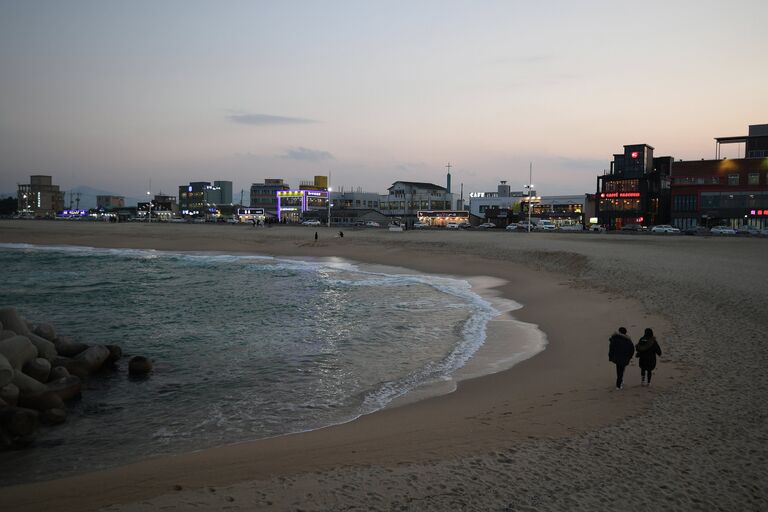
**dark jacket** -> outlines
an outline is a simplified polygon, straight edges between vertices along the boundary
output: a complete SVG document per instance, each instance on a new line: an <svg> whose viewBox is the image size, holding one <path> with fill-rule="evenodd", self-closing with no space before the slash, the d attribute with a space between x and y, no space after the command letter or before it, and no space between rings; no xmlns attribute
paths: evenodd
<svg viewBox="0 0 768 512"><path fill-rule="evenodd" d="M628 365L634 355L635 349L633 342L629 337L616 331L609 339L610 343L609 348L609 361L625 366Z"/></svg>
<svg viewBox="0 0 768 512"><path fill-rule="evenodd" d="M657 361L656 356L661 356L662 354L659 346L654 336L640 338L636 348L640 368L646 370L651 370L655 369Z"/></svg>

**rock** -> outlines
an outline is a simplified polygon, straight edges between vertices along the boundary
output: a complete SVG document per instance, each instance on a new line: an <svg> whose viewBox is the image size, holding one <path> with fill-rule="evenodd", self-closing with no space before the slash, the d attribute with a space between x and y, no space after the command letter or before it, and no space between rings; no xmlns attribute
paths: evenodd
<svg viewBox="0 0 768 512"><path fill-rule="evenodd" d="M51 369L51 364L47 359L41 358L37 358L24 365L22 371L27 375L37 380L42 383L48 382Z"/></svg>
<svg viewBox="0 0 768 512"><path fill-rule="evenodd" d="M63 401L57 393L50 391L45 391L41 393L30 394L23 392L19 395L18 405L23 407L40 411L57 408L65 408Z"/></svg>
<svg viewBox="0 0 768 512"><path fill-rule="evenodd" d="M65 409L61 408L54 408L43 411L40 415L40 420L43 424L52 426L61 424L66 421L67 414Z"/></svg>
<svg viewBox="0 0 768 512"><path fill-rule="evenodd" d="M8 361L15 370L21 370L24 365L38 357L38 350L26 336L18 335L11 338L0 340L0 352Z"/></svg>
<svg viewBox="0 0 768 512"><path fill-rule="evenodd" d="M75 375L82 379L86 379L89 377L90 373L87 363L83 361L79 361L68 357L57 357L53 362L53 366L60 366L65 368L71 375Z"/></svg>
<svg viewBox="0 0 768 512"><path fill-rule="evenodd" d="M25 334L37 349L39 357L47 359L48 361L52 361L58 356L54 343L33 333L29 332L28 334Z"/></svg>
<svg viewBox="0 0 768 512"><path fill-rule="evenodd" d="M0 332L0 340L11 338L17 335L16 333L10 330L5 329L1 331Z"/></svg>
<svg viewBox="0 0 768 512"><path fill-rule="evenodd" d="M33 332L37 335L49 341L53 342L57 338L55 330L51 324L44 323L36 326Z"/></svg>
<svg viewBox="0 0 768 512"><path fill-rule="evenodd" d="M65 367L61 366L54 366L51 370L49 377L49 381L53 381L61 378L70 376L69 371Z"/></svg>
<svg viewBox="0 0 768 512"><path fill-rule="evenodd" d="M89 347L89 345L75 341L73 338L66 336L59 336L53 341L57 352L60 356L69 357L73 357L81 353Z"/></svg>
<svg viewBox="0 0 768 512"><path fill-rule="evenodd" d="M0 387L0 399L4 400L8 405L14 406L17 404L20 391L18 387L14 383L10 383L5 386Z"/></svg>
<svg viewBox="0 0 768 512"><path fill-rule="evenodd" d="M62 400L70 400L79 397L81 393L81 380L76 376L67 376L49 382L47 386L48 392L54 393Z"/></svg>
<svg viewBox="0 0 768 512"><path fill-rule="evenodd" d="M18 335L24 335L31 334L26 323L19 315L15 307L4 307L0 309L0 321L2 324L4 329L10 330L14 332Z"/></svg>
<svg viewBox="0 0 768 512"><path fill-rule="evenodd" d="M21 395L28 394L37 394L42 393L47 390L47 386L43 384L19 370L15 370L12 383L18 387Z"/></svg>
<svg viewBox="0 0 768 512"><path fill-rule="evenodd" d="M146 375L151 371L153 366L151 361L147 358L143 356L135 356L129 360L129 375L136 376L141 376Z"/></svg>
<svg viewBox="0 0 768 512"><path fill-rule="evenodd" d="M32 434L37 430L39 423L39 414L35 411L28 409L17 407L5 407L0 409L0 434L3 444L11 448L22 448L30 444L33 440Z"/></svg>
<svg viewBox="0 0 768 512"><path fill-rule="evenodd" d="M14 370L7 358L4 355L0 354L0 388L8 384L13 380Z"/></svg>
<svg viewBox="0 0 768 512"><path fill-rule="evenodd" d="M91 373L101 368L110 355L110 351L107 347L100 345L91 346L81 353L74 357L74 360L83 362L87 365L89 373Z"/></svg>
<svg viewBox="0 0 768 512"><path fill-rule="evenodd" d="M114 345L107 345L105 346L109 351L109 355L106 361L106 364L113 364L119 360L122 356L122 350L120 346Z"/></svg>

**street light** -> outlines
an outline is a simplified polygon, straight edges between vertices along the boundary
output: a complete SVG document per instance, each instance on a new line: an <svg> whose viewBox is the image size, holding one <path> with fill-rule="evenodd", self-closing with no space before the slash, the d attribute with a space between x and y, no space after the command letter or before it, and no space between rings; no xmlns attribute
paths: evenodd
<svg viewBox="0 0 768 512"><path fill-rule="evenodd" d="M529 233L531 230L531 216L532 206L531 204L532 192L534 185L532 182L532 161L529 165L529 181L528 185L523 185L528 191L528 222L527 229Z"/></svg>
<svg viewBox="0 0 768 512"><path fill-rule="evenodd" d="M330 186L329 186L327 190L328 197L327 198L328 213L327 222L327 227L331 228L330 227L331 223L331 192L332 190Z"/></svg>
<svg viewBox="0 0 768 512"><path fill-rule="evenodd" d="M148 201L148 222L151 223L151 208L152 204L151 199L151 191L147 191Z"/></svg>

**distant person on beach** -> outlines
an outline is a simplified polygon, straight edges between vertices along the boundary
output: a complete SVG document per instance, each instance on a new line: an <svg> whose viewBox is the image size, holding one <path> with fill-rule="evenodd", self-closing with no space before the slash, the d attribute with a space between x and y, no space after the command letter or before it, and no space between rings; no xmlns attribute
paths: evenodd
<svg viewBox="0 0 768 512"><path fill-rule="evenodd" d="M344 237L343 231L339 231L339 237L342 238Z"/></svg>
<svg viewBox="0 0 768 512"><path fill-rule="evenodd" d="M318 233L316 230L314 237L315 241L319 240L318 239Z"/></svg>
<svg viewBox="0 0 768 512"><path fill-rule="evenodd" d="M635 347L627 332L626 328L620 327L617 332L612 335L609 339L609 361L613 362L616 366L616 389L623 389L623 377L625 369L632 359L635 351Z"/></svg>
<svg viewBox="0 0 768 512"><path fill-rule="evenodd" d="M643 336L639 341L636 347L637 355L641 372L641 386L649 386L651 382L652 373L656 366L656 355L661 356L661 351L657 341L651 328L646 328Z"/></svg>

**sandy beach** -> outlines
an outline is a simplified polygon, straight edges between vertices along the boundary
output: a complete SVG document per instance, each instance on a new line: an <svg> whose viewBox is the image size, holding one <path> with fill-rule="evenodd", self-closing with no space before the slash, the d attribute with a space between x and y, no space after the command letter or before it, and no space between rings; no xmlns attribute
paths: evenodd
<svg viewBox="0 0 768 512"><path fill-rule="evenodd" d="M538 325L549 341L546 350L506 371L460 382L455 392L374 413L349 423L310 432L155 459L58 480L0 488L1 509L13 511L306 510L606 510L765 510L768 506L768 419L765 339L768 334L768 239L600 234L418 231L346 230L343 239L336 236L338 229L297 227L253 228L249 226L31 221L0 221L0 242L260 254L302 257L339 257L362 263L392 265L421 272L466 277L487 276L505 281L497 292L524 305L514 317ZM636 341L645 327L653 327L664 351L652 387L641 387L638 365L628 367L625 390L614 389L614 369L607 359L608 336L622 324ZM497 342L504 331L491 329L488 337Z"/></svg>

